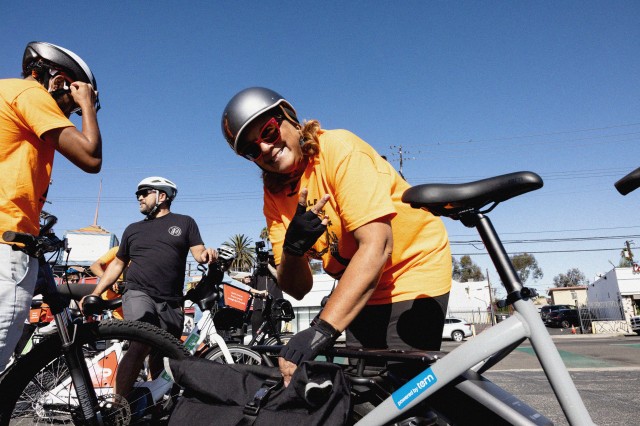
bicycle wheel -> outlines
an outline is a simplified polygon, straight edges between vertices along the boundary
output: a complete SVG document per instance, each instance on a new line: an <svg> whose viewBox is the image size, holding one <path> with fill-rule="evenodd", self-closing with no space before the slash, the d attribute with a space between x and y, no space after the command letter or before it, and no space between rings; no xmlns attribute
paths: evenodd
<svg viewBox="0 0 640 426"><path fill-rule="evenodd" d="M0 424L20 425L25 424L71 424L81 422L75 389L71 383L58 334L48 336L25 355L18 359L0 378L0 387L3 397L0 403ZM82 349L100 406L102 416L106 425L128 424L131 419L129 403L119 396L114 395L113 383L119 362L131 341L138 342L151 346L158 356L180 359L189 355L178 340L166 332L146 323L116 320L99 323L89 323L78 326L74 341L82 346ZM141 369L140 380L146 380L147 376Z"/></svg>
<svg viewBox="0 0 640 426"><path fill-rule="evenodd" d="M292 337L294 333L281 333L279 336L282 345L286 345ZM265 343L265 345L277 345L279 344L277 339L275 338L277 337L270 337Z"/></svg>
<svg viewBox="0 0 640 426"><path fill-rule="evenodd" d="M245 346L233 344L228 344L228 348L234 363L239 364L259 365L263 362L261 355ZM227 361L221 348L217 347L205 355L205 358L218 363L227 364Z"/></svg>

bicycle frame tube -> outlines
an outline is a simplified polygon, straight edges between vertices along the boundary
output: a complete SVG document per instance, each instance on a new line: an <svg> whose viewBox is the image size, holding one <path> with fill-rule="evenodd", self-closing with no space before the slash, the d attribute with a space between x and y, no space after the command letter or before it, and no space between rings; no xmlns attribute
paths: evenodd
<svg viewBox="0 0 640 426"><path fill-rule="evenodd" d="M197 327L201 336L196 347L197 347L206 339L213 340L222 351L227 363L232 364L234 363L233 359L226 343L215 327L211 312L208 310L203 312L203 316L198 322Z"/></svg>
<svg viewBox="0 0 640 426"><path fill-rule="evenodd" d="M68 306L64 306L58 303L51 304L54 316L54 320L57 326L57 331L61 339L63 356L69 369L69 373L76 391L78 400L85 422L90 425L102 425L103 423L98 406L98 400L94 389L90 384L92 383L90 376L83 354L82 348L74 344L75 333L70 333L70 329L75 329L75 325L71 323ZM39 267L43 270L47 284L45 291L49 292L49 296L54 297L56 291L55 281L50 267L43 256L39 256Z"/></svg>
<svg viewBox="0 0 640 426"><path fill-rule="evenodd" d="M563 362L551 337L542 322L533 304L524 300L516 300L513 307L522 317L529 330L528 337L565 415L571 424L578 425L592 424L592 421L580 396ZM489 218L481 213L476 213L475 225L489 253L508 294L522 290L522 284Z"/></svg>
<svg viewBox="0 0 640 426"><path fill-rule="evenodd" d="M513 304L515 311L513 316L481 333L471 340L461 345L409 381L358 422L357 426L376 426L388 423L407 410L421 402L448 384L453 382L474 366L480 366L482 361L505 348L513 346L524 338L529 339L564 413L571 425L580 426L594 424L551 338L537 313L532 301L519 299ZM488 217L476 212L474 220L470 221L478 230L508 292L518 291L522 289L522 285ZM530 425L536 424L532 419L525 417L517 410L519 402L514 396L511 407L508 400L500 400L484 389L464 380L457 387L513 424Z"/></svg>

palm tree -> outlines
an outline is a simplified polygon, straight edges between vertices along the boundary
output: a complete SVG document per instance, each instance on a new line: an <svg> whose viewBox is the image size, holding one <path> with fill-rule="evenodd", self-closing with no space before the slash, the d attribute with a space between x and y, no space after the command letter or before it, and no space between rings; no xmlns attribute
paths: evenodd
<svg viewBox="0 0 640 426"><path fill-rule="evenodd" d="M269 234L268 229L269 228L265 227L261 230L259 238L264 241L268 244L270 245Z"/></svg>
<svg viewBox="0 0 640 426"><path fill-rule="evenodd" d="M253 246L253 242L250 238L243 234L237 234L222 244L232 247L236 252L236 257L231 266L231 270L249 272L255 263L255 250Z"/></svg>

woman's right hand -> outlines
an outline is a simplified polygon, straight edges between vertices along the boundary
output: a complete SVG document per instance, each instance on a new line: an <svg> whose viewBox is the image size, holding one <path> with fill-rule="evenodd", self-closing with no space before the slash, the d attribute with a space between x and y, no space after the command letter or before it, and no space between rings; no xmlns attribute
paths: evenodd
<svg viewBox="0 0 640 426"><path fill-rule="evenodd" d="M299 200L296 212L287 229L283 246L284 251L295 256L301 257L314 245L317 240L325 231L329 220L328 216L322 214L324 206L331 197L326 193L308 212L306 209L308 189L304 188L300 192Z"/></svg>

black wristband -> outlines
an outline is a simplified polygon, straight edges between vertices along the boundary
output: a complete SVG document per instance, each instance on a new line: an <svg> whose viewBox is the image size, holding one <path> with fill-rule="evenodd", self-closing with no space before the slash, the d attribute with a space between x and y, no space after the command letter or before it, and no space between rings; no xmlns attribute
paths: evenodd
<svg viewBox="0 0 640 426"><path fill-rule="evenodd" d="M342 333L336 329L329 323L323 320L316 316L311 323L312 326L316 326L319 330L328 336L333 340L336 340Z"/></svg>

